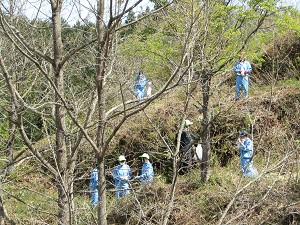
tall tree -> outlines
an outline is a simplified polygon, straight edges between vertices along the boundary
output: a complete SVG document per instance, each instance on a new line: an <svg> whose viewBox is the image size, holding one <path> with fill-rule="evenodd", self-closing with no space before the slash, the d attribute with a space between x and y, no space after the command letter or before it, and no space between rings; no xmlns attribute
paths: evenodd
<svg viewBox="0 0 300 225"><path fill-rule="evenodd" d="M6 38L10 41L17 50L10 52L26 62L23 69L15 62L15 71L7 70L7 59L2 54L1 59L1 65L4 77L6 81L6 86L11 99L9 102L15 108L11 112L15 116L10 119L18 128L23 140L31 154L36 157L41 164L51 174L55 181L58 193L58 215L58 224L72 224L72 199L74 177L74 173L78 151L78 146L82 139L82 135L72 143L68 142L71 131L67 126L67 111L74 111L76 108L75 101L70 99L66 100L72 93L68 92L70 86L65 87L66 80L65 69L66 62L70 60L78 52L94 41L90 39L87 43L74 47L70 50L63 47L62 30L63 25L61 13L63 1L51 1L50 5L52 13L51 19L51 23L35 21L31 23L26 19L19 19L19 23L12 23L12 21L7 19L16 17L16 14L7 15L4 6L1 11L0 23ZM30 131L33 124L25 122L29 118L41 118L42 123L45 123L46 130L40 127L41 137L46 138L49 131L49 150L54 146L52 158L36 147L35 143L37 139L32 138ZM20 79L12 79L15 72L17 77L23 77ZM55 132L55 143L53 143L51 137ZM87 120L89 120L90 116L89 111L87 114ZM12 0L9 4L16 4ZM55 127L49 129L49 125ZM35 26L39 27L36 31Z"/></svg>
<svg viewBox="0 0 300 225"><path fill-rule="evenodd" d="M224 71L230 71L232 67L233 62L237 57L238 53L243 50L247 50L247 45L252 38L264 28L265 20L276 12L276 2L272 1L246 1L236 6L232 3L228 5L214 1L202 1L196 8L194 12L196 19L197 39L194 43L194 53L193 53L195 65L194 70L199 79L202 89L202 105L203 121L202 119L203 159L201 165L201 181L205 182L209 179L210 165L210 135L211 131L210 126L212 120L210 111L211 107L210 96L212 95L215 88L212 82L214 78L224 75ZM251 52L250 48L248 51Z"/></svg>
<svg viewBox="0 0 300 225"><path fill-rule="evenodd" d="M153 101L166 91L176 86L178 82L175 81L182 78L183 74L179 74L179 78L177 77L181 66L185 58L185 55L182 56L180 62L173 68L173 72L157 92L151 97L142 101L136 100L125 100L129 97L123 93L122 89L118 90L122 101L121 104L112 110L107 110L107 99L108 87L107 80L113 76L108 68L111 68L114 62L115 52L113 47L112 47L115 42L114 37L114 32L117 30L121 30L132 24L131 22L120 27L120 20L124 15L125 13L132 12L130 11L142 2L138 1L130 7L126 7L129 1L126 1L120 13L115 16L110 9L109 18L106 26L104 23L104 11L105 1L99 0L97 9L97 23L96 27L97 31L97 46L96 69L96 83L98 98L98 119L97 142L96 154L99 167L99 196L98 219L98 224L105 225L107 224L106 215L106 195L105 160L105 156L108 150L109 144L116 133L128 118L136 114L144 109ZM115 122L115 125L110 134L106 135L105 132L110 121L115 118L119 118L118 122ZM109 5L109 8L112 9L113 5ZM121 111L119 111L119 107L123 107ZM144 19L146 17L141 17L140 20ZM120 83L120 87L124 86ZM138 22L139 20L134 21Z"/></svg>
<svg viewBox="0 0 300 225"><path fill-rule="evenodd" d="M115 82L111 82L108 78L113 79L115 75L112 69L115 51L115 31L127 28L128 24L122 25L121 20L123 16L141 3L141 0L129 6L129 2L124 2L124 8L116 14L113 13L115 6L110 2L108 15L104 11L106 2L99 0L96 15L96 33L90 36L88 32L79 31L69 33L70 28L62 19L63 0L56 1L54 0L50 2L51 8L51 21L47 22L20 20L20 24L13 24L8 21L4 10L1 11L0 22L7 41L11 42L18 50L12 54L19 54L24 59L28 60L28 66L23 74L28 83L20 88L17 88L17 81L11 79L11 72L7 70L7 63L2 55L1 67L6 81L6 86L11 98L10 102L15 108L13 112L16 117L14 121L24 142L30 152L53 177L57 186L58 218L58 224L73 224L73 214L74 210L73 197L74 176L81 144L84 138L89 143L95 153L99 167L99 191L98 224L107 224L106 216L106 196L105 157L109 148L109 144L126 119L144 109L153 101L166 91L177 85L172 80L179 79L177 75L185 56L182 57L181 62L173 68L173 72L159 90L152 97L140 101L133 99L131 94L123 93L122 86ZM33 124L26 124L26 112L31 117L40 117L43 124L40 130L42 134L40 138L47 138L48 147L52 152L50 158L46 151L41 151L34 142L38 141L31 138L28 127ZM115 104L106 104L111 94L110 89L118 93L119 99ZM90 122L96 111L98 116L95 124ZM90 79L91 83L82 80L81 76ZM95 65L95 71L85 64ZM73 67L85 68L82 72ZM114 125L110 125L115 119L119 119ZM96 134L90 130L97 128ZM95 59L94 63L86 59ZM89 76L94 73L94 80ZM77 60L76 56L80 56L81 60ZM78 33L83 34L81 38Z"/></svg>

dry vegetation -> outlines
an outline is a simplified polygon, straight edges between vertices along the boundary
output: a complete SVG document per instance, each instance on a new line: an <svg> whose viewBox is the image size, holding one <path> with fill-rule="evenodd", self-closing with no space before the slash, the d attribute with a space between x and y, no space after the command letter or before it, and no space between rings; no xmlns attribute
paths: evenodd
<svg viewBox="0 0 300 225"><path fill-rule="evenodd" d="M224 85L212 95L211 111L212 115L212 132L211 173L209 181L205 184L200 183L199 165L195 164L194 168L190 174L179 176L176 189L174 206L169 221L169 225L224 224L262 224L266 225L270 224L293 225L300 224L300 185L299 181L300 115L300 81L294 78L275 82L260 86L260 82L250 84L250 97L246 100L234 101L234 83ZM182 93L178 90L163 97L136 116L129 119L117 134L110 147L110 151L107 156L108 208L108 225L126 224L130 225L143 224L161 224L169 198L172 172L171 165L172 161L171 156L161 137L174 149L174 140L180 122L182 106ZM45 202L41 200L38 211L18 200L34 198L39 201L40 196L32 194L29 190L38 187L43 187L40 192L55 197L55 189L47 179L43 170L37 170L35 165L25 165L12 175L11 180L19 180L19 188L11 187L10 191L21 198L11 201L9 196L6 204L10 215L22 224L39 224L40 220L52 225L55 216L43 213L43 211L55 211L53 201ZM124 154L135 175L142 166L137 157L144 152L149 152L156 172L155 182L151 189L146 191L140 191L138 183L132 181L133 193L119 200L116 199L112 183L111 169L117 163L115 159L120 154ZM76 214L77 224L95 224L96 208L89 208L88 187L88 179L93 159L91 149L83 147L79 157L87 159L76 174L81 178L76 182L75 191ZM259 177L253 180L246 179L241 176L239 169L239 156L236 146L237 134L240 129L246 129L250 131L254 142L255 150L254 162L259 172ZM187 117L195 123L193 129L195 133L201 134L201 94L198 90L193 96L188 112ZM39 213L40 217L31 217L27 214ZM252 81L261 78L254 77ZM39 177L38 172L44 175Z"/></svg>
<svg viewBox="0 0 300 225"><path fill-rule="evenodd" d="M231 98L226 97L213 108L215 115L213 122L213 132L212 172L210 181L204 185L199 182L199 168L196 166L191 174L180 176L178 181L175 204L170 220L170 224L300 224L299 179L299 141L300 119L300 81L292 81L283 81L276 86L272 88L272 98L269 91L271 87L255 87L249 99L234 103ZM148 193L133 200L132 207L136 210L129 210L127 217L132 218L121 223L121 219L117 224L158 224L164 212L166 197L169 192L170 184L166 184L164 176L167 172L171 173L168 161L162 157L166 151L160 139L149 125L146 119L141 115L141 120L135 122L129 121L128 128L132 131L126 137L126 143L122 148L126 154L133 158L144 151L150 152L158 173L156 181L152 191L153 195ZM245 179L240 176L239 169L239 158L236 143L238 131L244 128L252 131L255 148L254 162L260 174L258 178L254 180ZM174 100L165 100L164 104L151 107L146 112L160 129L171 145L178 122L176 119L180 104ZM197 121L197 107L190 107L189 116L193 121ZM144 212L146 222L142 222L141 208ZM201 131L200 126L196 125L193 130ZM140 201L141 209L138 210L136 201ZM118 215L124 214L124 210L120 210ZM219 220L224 214L224 220ZM196 101L191 104L197 106ZM132 128L129 124L136 124ZM163 196L158 195L163 192ZM119 134L119 138L123 135Z"/></svg>

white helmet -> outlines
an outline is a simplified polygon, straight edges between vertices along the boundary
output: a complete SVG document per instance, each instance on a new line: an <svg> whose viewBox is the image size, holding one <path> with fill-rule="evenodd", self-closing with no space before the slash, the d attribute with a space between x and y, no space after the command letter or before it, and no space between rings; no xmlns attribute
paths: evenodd
<svg viewBox="0 0 300 225"><path fill-rule="evenodd" d="M138 157L142 158L146 158L149 159L149 155L146 153L142 153L144 154Z"/></svg>
<svg viewBox="0 0 300 225"><path fill-rule="evenodd" d="M184 124L185 127L193 124L194 123L189 120L186 120L185 119Z"/></svg>
<svg viewBox="0 0 300 225"><path fill-rule="evenodd" d="M118 157L118 161L126 161L126 159L124 155L121 155Z"/></svg>

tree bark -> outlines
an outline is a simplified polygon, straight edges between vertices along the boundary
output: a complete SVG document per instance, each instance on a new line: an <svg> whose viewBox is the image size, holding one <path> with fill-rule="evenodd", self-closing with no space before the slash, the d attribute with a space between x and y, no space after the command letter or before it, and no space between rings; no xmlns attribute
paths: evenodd
<svg viewBox="0 0 300 225"><path fill-rule="evenodd" d="M69 218L68 193L68 188L67 159L67 150L65 136L66 131L65 118L66 110L63 105L64 104L59 104L64 96L64 80L63 71L61 67L62 51L61 22L61 14L62 0L51 0L52 13L53 33L53 45L54 51L53 70L55 78L55 85L57 89L57 92L55 92L55 114L56 136L56 152L58 168L58 175L56 178L58 193L58 224L65 225L70 223Z"/></svg>
<svg viewBox="0 0 300 225"><path fill-rule="evenodd" d="M97 7L97 21L96 25L97 35L97 47L96 70L96 85L98 97L98 119L99 123L97 133L97 162L99 167L98 180L98 191L99 195L98 208L98 221L97 221L99 225L107 225L106 195L106 188L105 165L105 149L106 147L104 142L105 118L105 96L104 87L105 79L106 57L104 49L105 40L104 39L105 30L104 19L104 0L99 0Z"/></svg>
<svg viewBox="0 0 300 225"><path fill-rule="evenodd" d="M201 182L205 183L209 179L210 173L210 110L209 106L210 86L210 85L211 76L204 71L202 72L201 81L202 87L203 109L202 107L203 113L202 127L203 129L202 138L203 144L202 142L203 152L202 161L200 165L201 171L201 176L200 178Z"/></svg>

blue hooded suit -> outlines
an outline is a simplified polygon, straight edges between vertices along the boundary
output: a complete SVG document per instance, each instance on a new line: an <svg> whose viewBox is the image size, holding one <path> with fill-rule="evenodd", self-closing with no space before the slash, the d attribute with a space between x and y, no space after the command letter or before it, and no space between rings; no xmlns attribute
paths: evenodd
<svg viewBox="0 0 300 225"><path fill-rule="evenodd" d="M254 168L252 159L253 153L253 142L249 139L251 138L247 138L242 142L244 143L239 143L238 146L240 154L240 158L241 170L244 176L247 177L253 177L257 176L257 171L255 167Z"/></svg>
<svg viewBox="0 0 300 225"><path fill-rule="evenodd" d="M91 201L91 206L93 206L97 205L98 201L98 171L97 167L95 167L92 172L91 174L90 183L90 195L92 202Z"/></svg>
<svg viewBox="0 0 300 225"><path fill-rule="evenodd" d="M142 76L138 75L134 80L134 90L138 98L140 99L145 97L145 88L148 84L146 77L143 74Z"/></svg>
<svg viewBox="0 0 300 225"><path fill-rule="evenodd" d="M252 68L249 62L247 61L240 60L234 63L234 71L236 75L236 86L235 99L239 99L240 92L242 92L242 94L243 98L247 98L248 96L249 76L248 75L250 72L251 74Z"/></svg>

